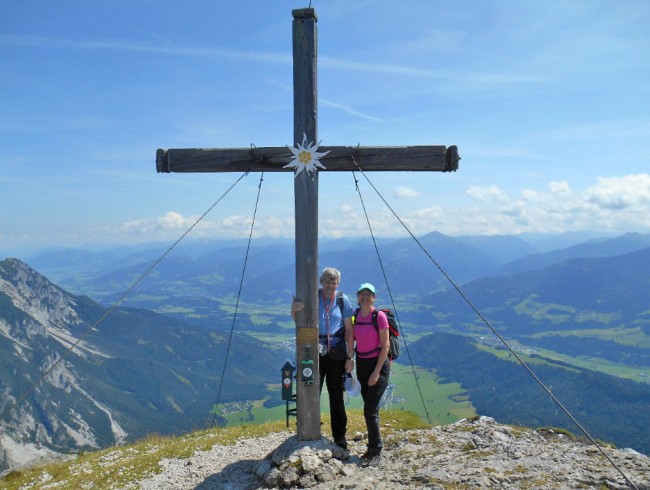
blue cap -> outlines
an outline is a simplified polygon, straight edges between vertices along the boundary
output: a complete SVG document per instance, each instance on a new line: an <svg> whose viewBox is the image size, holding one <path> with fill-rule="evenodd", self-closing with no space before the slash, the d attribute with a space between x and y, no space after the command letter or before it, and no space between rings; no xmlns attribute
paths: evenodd
<svg viewBox="0 0 650 490"><path fill-rule="evenodd" d="M359 287L357 291L357 294L361 292L362 290L366 289L370 291L374 296L375 292L375 288L372 284L368 283L362 283Z"/></svg>

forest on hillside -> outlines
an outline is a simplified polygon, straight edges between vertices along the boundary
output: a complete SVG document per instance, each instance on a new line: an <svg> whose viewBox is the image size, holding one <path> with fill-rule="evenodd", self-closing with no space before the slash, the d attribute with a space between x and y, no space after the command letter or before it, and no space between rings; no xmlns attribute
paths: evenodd
<svg viewBox="0 0 650 490"><path fill-rule="evenodd" d="M429 335L413 343L409 348L419 364L435 370L439 376L461 383L479 414L493 417L501 423L516 424L535 428L542 427L562 427L579 436L583 435L579 428L552 399L548 394L520 364L513 359L504 360L478 347L468 337L443 333ZM650 419L650 385L636 382L544 359L539 357L530 361L529 366L535 374L592 437L614 444L619 447L629 447L645 454L650 454L650 426L644 422Z"/></svg>

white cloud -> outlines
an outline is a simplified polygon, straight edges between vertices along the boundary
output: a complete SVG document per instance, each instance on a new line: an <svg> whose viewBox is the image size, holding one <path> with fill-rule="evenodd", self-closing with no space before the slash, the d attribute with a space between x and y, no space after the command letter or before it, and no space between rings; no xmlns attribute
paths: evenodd
<svg viewBox="0 0 650 490"><path fill-rule="evenodd" d="M473 205L439 205L406 212L400 216L414 235L419 236L435 230L450 235L515 234L524 232L557 233L586 230L610 233L623 233L631 231L650 232L650 173L608 178L599 178L594 185L580 192L574 192L568 181L551 181L542 189L522 189L517 197L510 197L498 186L470 186L465 192L476 201ZM378 235L394 236L399 235L403 236L407 233L390 213L385 211L372 213L373 231ZM347 222L348 232L358 236L366 231L355 223L351 215Z"/></svg>
<svg viewBox="0 0 650 490"><path fill-rule="evenodd" d="M553 181L548 184L549 190L554 194L564 195L568 195L572 192L568 182L564 181Z"/></svg>
<svg viewBox="0 0 650 490"><path fill-rule="evenodd" d="M524 189L521 193L521 199L529 202L538 201L543 199L543 194L535 190L529 189Z"/></svg>
<svg viewBox="0 0 650 490"><path fill-rule="evenodd" d="M620 177L599 178L596 186L587 190L584 194L586 200L602 208L616 210L620 210L650 204L650 174L637 174Z"/></svg>
<svg viewBox="0 0 650 490"><path fill-rule="evenodd" d="M401 212L394 206L399 217L414 235L420 236L435 230L451 235L470 234L513 234L525 232L556 233L585 230L623 233L629 231L650 232L650 174L636 174L617 177L599 178L594 185L580 192L573 191L568 181L552 181L540 189L522 189L518 196L511 197L497 185L470 186L465 193L476 201L473 205L438 204ZM367 236L369 232L365 215L359 206L343 202L335 213L321 213L319 232L322 237L340 237ZM383 207L367 210L374 236L404 236L408 234L391 211ZM250 228L250 217L235 215L197 227L198 232L244 236ZM293 219L276 217L270 222L268 217L256 224L255 236L294 236ZM420 193L404 185L395 189L395 195L411 199ZM168 213L161 223L187 223L190 218L181 219Z"/></svg>
<svg viewBox="0 0 650 490"><path fill-rule="evenodd" d="M505 192L496 186L476 186L472 185L467 189L466 193L470 196L482 202L507 201L508 197Z"/></svg>
<svg viewBox="0 0 650 490"><path fill-rule="evenodd" d="M414 199L420 196L421 194L420 192L412 188L405 186L399 186L394 189L394 196L399 199Z"/></svg>
<svg viewBox="0 0 650 490"><path fill-rule="evenodd" d="M572 191L568 181L550 182L541 189L522 189L517 197L511 197L497 186L470 186L466 193L475 200L471 205L449 202L402 211L397 206L393 207L401 220L416 237L435 231L450 235L476 235L515 234L525 232L554 233L585 230L611 233L650 232L650 174L636 174L617 177L600 177L594 185L580 192ZM186 216L176 211L169 211L163 215L148 219L136 219L90 231L84 238L88 242L98 241L131 242L166 241L171 243L195 225L187 238L244 238L249 236L252 216L236 214L217 219L204 218L196 225L199 215ZM320 211L319 236L331 238L369 236L368 224L361 206L343 202L332 212ZM293 213L260 216L256 219L253 237L292 237L296 234ZM369 208L368 213L373 233L376 237L403 237L409 234L390 210L378 203L376 208Z"/></svg>
<svg viewBox="0 0 650 490"><path fill-rule="evenodd" d="M161 240L171 240L179 238L184 233L194 226L190 233L190 237L213 238L241 238L250 236L252 216L233 215L216 220L206 219L199 221L199 216L183 216L180 212L171 211L157 218L132 220L95 230L96 235L104 234L116 240L134 238L141 239L145 237L148 241ZM268 236L273 237L285 237L294 235L294 223L293 218L284 219L272 216L256 220L253 232L254 237Z"/></svg>
<svg viewBox="0 0 650 490"><path fill-rule="evenodd" d="M181 228L186 227L188 221L180 213L174 212L169 212L162 217L157 219L162 228L167 229L177 229Z"/></svg>
<svg viewBox="0 0 650 490"><path fill-rule="evenodd" d="M111 234L140 236L149 235L157 235L164 231L171 231L187 229L195 222L197 218L192 219L183 217L180 213L171 211L160 217L153 219L139 219L127 221L112 227L108 230L104 230Z"/></svg>
<svg viewBox="0 0 650 490"><path fill-rule="evenodd" d="M440 231L452 234L462 232L459 227L477 234L488 233L512 234L522 232L554 233L583 230L618 232L635 231L644 232L650 231L650 174L637 174L626 176L599 178L596 184L579 193L573 192L567 181L548 183L548 191L529 189L522 190L519 197L511 199L496 186L471 186L466 193L482 204L468 208L458 209L455 213L448 210L443 215L449 218ZM456 214L453 219L449 214Z"/></svg>
<svg viewBox="0 0 650 490"><path fill-rule="evenodd" d="M351 108L338 103L333 102L325 99L319 98L319 102L323 105L336 108L341 110L351 115L359 117L365 119L377 122L381 122L384 121L380 118L366 114Z"/></svg>

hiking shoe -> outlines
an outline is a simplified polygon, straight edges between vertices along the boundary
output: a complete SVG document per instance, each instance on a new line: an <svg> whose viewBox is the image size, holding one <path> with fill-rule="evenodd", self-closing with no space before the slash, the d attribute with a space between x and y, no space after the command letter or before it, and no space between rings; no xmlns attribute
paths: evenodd
<svg viewBox="0 0 650 490"><path fill-rule="evenodd" d="M378 450L374 448L373 449L369 449L364 453L359 458L365 461L369 461L378 456L380 457L381 455L381 450Z"/></svg>
<svg viewBox="0 0 650 490"><path fill-rule="evenodd" d="M370 459L374 456L380 453L382 451L375 448L369 448L359 457L362 459Z"/></svg>
<svg viewBox="0 0 650 490"><path fill-rule="evenodd" d="M381 461L381 453L376 453L371 456L365 459L364 467L377 467L380 465Z"/></svg>

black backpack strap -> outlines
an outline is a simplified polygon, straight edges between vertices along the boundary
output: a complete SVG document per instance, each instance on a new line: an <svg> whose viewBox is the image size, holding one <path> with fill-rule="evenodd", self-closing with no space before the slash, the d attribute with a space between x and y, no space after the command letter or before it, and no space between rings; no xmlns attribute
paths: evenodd
<svg viewBox="0 0 650 490"><path fill-rule="evenodd" d="M378 333L379 333L378 320L378 312L379 310L375 308L372 313L372 322L377 332Z"/></svg>
<svg viewBox="0 0 650 490"><path fill-rule="evenodd" d="M336 301L341 313L341 317L343 320L344 316L344 308L343 293L340 291L338 291L337 299Z"/></svg>
<svg viewBox="0 0 650 490"><path fill-rule="evenodd" d="M375 308L372 313L372 323L378 333L379 333L378 320L378 313L379 309ZM354 313L355 321L360 311L360 308L356 308L358 309L355 309ZM363 323L361 324L365 324L367 323Z"/></svg>
<svg viewBox="0 0 650 490"><path fill-rule="evenodd" d="M379 310L375 308L372 313L372 323L376 330L379 335L378 321L377 318ZM357 350L357 354L362 356L370 354L381 350L380 346L376 348L366 352L358 352ZM354 314L355 320L358 315L360 311L360 308L357 308L354 312ZM367 324L365 322L361 324Z"/></svg>

